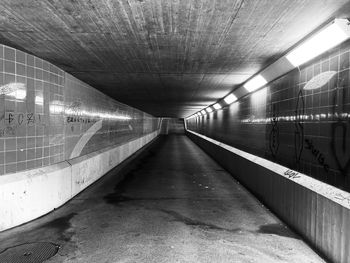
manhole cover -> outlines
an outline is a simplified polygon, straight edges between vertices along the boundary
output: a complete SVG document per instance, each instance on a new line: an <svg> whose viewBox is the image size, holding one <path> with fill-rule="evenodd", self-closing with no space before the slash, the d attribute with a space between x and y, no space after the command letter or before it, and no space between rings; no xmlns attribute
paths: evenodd
<svg viewBox="0 0 350 263"><path fill-rule="evenodd" d="M8 248L0 252L0 262L3 263L41 263L55 255L59 249L59 245L54 244L49 242L38 242L34 243L28 243Z"/></svg>

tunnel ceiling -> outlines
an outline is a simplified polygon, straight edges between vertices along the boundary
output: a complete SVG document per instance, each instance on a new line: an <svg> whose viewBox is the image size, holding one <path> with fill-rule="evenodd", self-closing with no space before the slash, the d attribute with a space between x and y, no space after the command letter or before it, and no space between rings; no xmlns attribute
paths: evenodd
<svg viewBox="0 0 350 263"><path fill-rule="evenodd" d="M156 116L185 117L214 102L225 95L249 77L276 59L292 46L317 27L335 17L349 17L349 1L343 0L217 0L50 0L43 1L30 0L0 0L0 42L26 51L51 62L117 100L138 108Z"/></svg>

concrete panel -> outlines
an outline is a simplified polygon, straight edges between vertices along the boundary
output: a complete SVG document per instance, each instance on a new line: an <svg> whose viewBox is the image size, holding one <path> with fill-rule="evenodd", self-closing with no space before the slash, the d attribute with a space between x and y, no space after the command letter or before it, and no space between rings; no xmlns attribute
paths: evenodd
<svg viewBox="0 0 350 263"><path fill-rule="evenodd" d="M34 219L43 215L66 202L71 198L71 167L66 161L58 164L38 169L0 177L0 231L19 225Z"/></svg>
<svg viewBox="0 0 350 263"><path fill-rule="evenodd" d="M137 139L115 147L111 147L67 161L57 164L41 168L3 176L0 176L0 231L14 227L39 217L62 205L74 196L96 181L107 172L116 166L157 137L159 132L155 131Z"/></svg>
<svg viewBox="0 0 350 263"><path fill-rule="evenodd" d="M275 213L309 242L315 248L328 259L334 262L346 263L350 261L349 247L350 243L350 194L337 188L324 183L298 172L289 169L283 166L245 152L219 142L207 137L191 131L187 131L188 136L202 148L227 170Z"/></svg>

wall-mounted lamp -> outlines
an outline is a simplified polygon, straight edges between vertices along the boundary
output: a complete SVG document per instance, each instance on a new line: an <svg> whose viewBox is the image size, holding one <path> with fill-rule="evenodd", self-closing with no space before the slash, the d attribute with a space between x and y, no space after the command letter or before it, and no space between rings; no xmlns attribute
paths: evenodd
<svg viewBox="0 0 350 263"><path fill-rule="evenodd" d="M244 88L249 92L252 92L267 84L267 83L266 79L260 74L254 77L244 84Z"/></svg>
<svg viewBox="0 0 350 263"><path fill-rule="evenodd" d="M297 67L302 64L316 57L326 51L334 47L348 39L350 36L349 20L345 19L335 19L332 23L305 41L285 56L293 66Z"/></svg>
<svg viewBox="0 0 350 263"><path fill-rule="evenodd" d="M237 97L233 94L232 93L230 94L224 98L224 101L228 104L230 104L237 100Z"/></svg>
<svg viewBox="0 0 350 263"><path fill-rule="evenodd" d="M218 103L217 103L213 105L214 109L217 110L221 109L222 108L220 104Z"/></svg>
<svg viewBox="0 0 350 263"><path fill-rule="evenodd" d="M202 115L205 115L206 113L205 109L204 111L203 109L201 112Z"/></svg>
<svg viewBox="0 0 350 263"><path fill-rule="evenodd" d="M8 94L8 95L13 97L18 100L23 100L25 99L27 94L26 90L19 89L15 91L12 91L14 92Z"/></svg>
<svg viewBox="0 0 350 263"><path fill-rule="evenodd" d="M211 107L207 107L209 108L206 108L206 110L209 114L210 113L213 111Z"/></svg>

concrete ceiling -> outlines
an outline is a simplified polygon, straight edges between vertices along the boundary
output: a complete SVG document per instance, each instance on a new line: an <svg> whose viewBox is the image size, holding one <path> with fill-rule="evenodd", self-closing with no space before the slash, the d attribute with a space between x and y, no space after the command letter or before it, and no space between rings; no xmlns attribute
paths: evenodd
<svg viewBox="0 0 350 263"><path fill-rule="evenodd" d="M119 101L123 102L157 116L185 117L214 102L228 93L249 77L279 57L304 37L316 28L335 17L350 17L349 0L178 0L0 0L0 42L26 51L49 61Z"/></svg>

